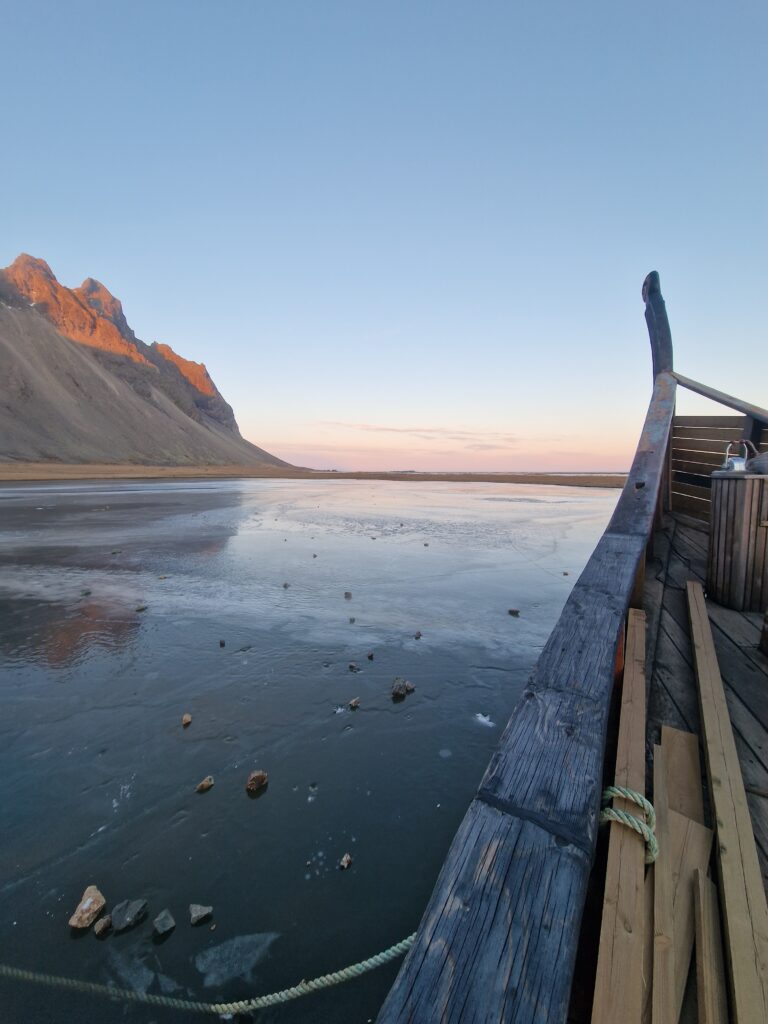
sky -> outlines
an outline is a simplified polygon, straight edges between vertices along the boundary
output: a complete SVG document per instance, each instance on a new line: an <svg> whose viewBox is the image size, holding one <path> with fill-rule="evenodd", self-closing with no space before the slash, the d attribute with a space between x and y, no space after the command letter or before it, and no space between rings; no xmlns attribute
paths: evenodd
<svg viewBox="0 0 768 1024"><path fill-rule="evenodd" d="M1 0L3 117L0 138L0 266L23 251L45 259L61 282L73 287L93 275L119 297L138 337L167 343L187 358L203 362L234 409L244 437L298 465L338 469L517 470L623 470L630 464L651 391L651 362L640 292L647 271L660 272L680 372L760 405L768 405L768 306L765 283L768 230L768 7L766 3L515 0L303 0L170 0L123 3ZM708 412L710 403L683 393L679 412Z"/></svg>

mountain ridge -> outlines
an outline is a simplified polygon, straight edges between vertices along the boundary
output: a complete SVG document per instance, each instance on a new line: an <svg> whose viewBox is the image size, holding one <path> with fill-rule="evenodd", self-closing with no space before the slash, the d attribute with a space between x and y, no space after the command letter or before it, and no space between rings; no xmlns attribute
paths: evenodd
<svg viewBox="0 0 768 1024"><path fill-rule="evenodd" d="M0 461L45 459L92 462L126 461L166 464L262 464L286 467L290 465L242 438L233 411L219 391L204 364L188 360L163 343L146 344L131 330L120 302L104 284L89 276L77 289L62 286L45 260L22 254L0 274ZM58 442L48 429L52 422L58 423ZM49 369L57 364L60 375L53 380ZM110 453L109 437L114 441L114 452ZM47 364L37 358L44 351ZM93 429L88 431L89 412Z"/></svg>

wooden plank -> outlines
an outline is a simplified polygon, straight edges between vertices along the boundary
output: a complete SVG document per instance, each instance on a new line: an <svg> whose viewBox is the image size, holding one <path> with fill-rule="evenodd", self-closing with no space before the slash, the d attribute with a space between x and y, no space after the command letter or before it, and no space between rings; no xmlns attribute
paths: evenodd
<svg viewBox="0 0 768 1024"><path fill-rule="evenodd" d="M725 974L716 887L703 871L697 869L694 879L695 933L698 1019L699 1024L728 1024L728 1015Z"/></svg>
<svg viewBox="0 0 768 1024"><path fill-rule="evenodd" d="M742 425L736 426L705 425L699 426L680 426L675 422L672 433L673 438L699 438L711 440L724 440L739 439L743 436L743 429ZM746 425L746 420L742 418L741 423Z"/></svg>
<svg viewBox="0 0 768 1024"><path fill-rule="evenodd" d="M693 952L695 927L693 876L696 869L706 871L712 848L713 832L704 826L669 809L669 841L671 853L672 887L672 912L674 920L673 949L674 972L672 1018L676 1023L679 1019Z"/></svg>
<svg viewBox="0 0 768 1024"><path fill-rule="evenodd" d="M674 452L700 453L720 455L723 460L729 441L723 440L696 438L689 438L673 437L673 448ZM735 443L732 448L732 453L743 454L743 449L737 451Z"/></svg>
<svg viewBox="0 0 768 1024"><path fill-rule="evenodd" d="M762 631L760 643L760 650L768 657L768 611L766 611Z"/></svg>
<svg viewBox="0 0 768 1024"><path fill-rule="evenodd" d="M669 813L667 793L667 776L664 751L660 745L654 745L653 778L654 784L653 803L657 820L656 833L660 851L654 865L654 938L652 1004L652 1024L677 1024L677 1019L674 1015L675 997L674 940L672 853L669 824Z"/></svg>
<svg viewBox="0 0 768 1024"><path fill-rule="evenodd" d="M712 462L708 463L704 461L691 461L684 457L677 457L682 453L675 453L673 450L672 466L672 470L687 473L691 473L701 476L710 477L712 472L719 467L721 460L718 456L712 456Z"/></svg>
<svg viewBox="0 0 768 1024"><path fill-rule="evenodd" d="M764 1024L768 1017L768 909L756 851L752 825L702 588L700 584L691 582L687 586L692 643L697 677L711 801L717 826L718 863L722 894L726 944L726 962L730 978L731 1003L735 1024Z"/></svg>
<svg viewBox="0 0 768 1024"><path fill-rule="evenodd" d="M668 802L670 809L704 826L704 811L698 736L666 725L662 725L661 736L661 744L665 751L668 791Z"/></svg>
<svg viewBox="0 0 768 1024"><path fill-rule="evenodd" d="M711 486L711 481L710 477L706 475L685 473L677 470L672 473L673 481L672 487L676 492L685 494L705 500L711 500L710 492Z"/></svg>
<svg viewBox="0 0 768 1024"><path fill-rule="evenodd" d="M654 934L654 866L650 865L646 873L643 898L644 910L644 936L642 965L643 969L643 999L641 1019L644 1024L651 1024L652 1014L653 970Z"/></svg>
<svg viewBox="0 0 768 1024"><path fill-rule="evenodd" d="M640 1021L643 1001L643 977L636 964L642 961L644 941L644 874L645 843L641 836L619 823L611 822L603 908L592 1016L593 1024L618 1020ZM645 613L636 609L629 609L625 660L614 784L644 793L645 775ZM637 815L643 813L631 802L615 798L613 807Z"/></svg>
<svg viewBox="0 0 768 1024"><path fill-rule="evenodd" d="M687 389L735 410L760 422L768 426L768 410L752 404L691 379L672 371L677 382Z"/></svg>
<svg viewBox="0 0 768 1024"><path fill-rule="evenodd" d="M672 497L672 508L673 512L680 511L700 519L705 522L709 522L711 511L711 502L679 493L673 490Z"/></svg>
<svg viewBox="0 0 768 1024"><path fill-rule="evenodd" d="M680 427L717 426L721 426L727 428L740 428L744 423L744 416L712 415L676 415L673 422L673 429Z"/></svg>

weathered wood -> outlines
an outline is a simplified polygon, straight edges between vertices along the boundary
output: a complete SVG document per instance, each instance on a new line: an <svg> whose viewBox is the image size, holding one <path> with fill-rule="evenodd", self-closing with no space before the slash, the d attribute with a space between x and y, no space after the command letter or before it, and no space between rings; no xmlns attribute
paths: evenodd
<svg viewBox="0 0 768 1024"><path fill-rule="evenodd" d="M644 557L659 493L675 401L675 380L668 372L656 376L647 416L628 478L608 527L577 582L540 657L528 687L512 715L474 800L453 842L413 945L379 1014L379 1024L404 1021L493 1020L526 1023L565 1020L590 860L594 853L602 787L603 755L617 649L639 563ZM497 851L499 823L488 814L499 815L508 831L523 830L528 846L526 857L498 853L504 862L503 882L485 888L482 912L462 912L457 904L457 886L468 902L472 884L480 885L491 848ZM656 288L652 302L657 325L664 304ZM433 938L444 920L449 933L444 942ZM473 851L484 850L480 866Z"/></svg>
<svg viewBox="0 0 768 1024"><path fill-rule="evenodd" d="M686 513L705 522L709 522L711 511L711 502L678 493L673 488L672 501L672 509L676 514L678 511Z"/></svg>
<svg viewBox="0 0 768 1024"><path fill-rule="evenodd" d="M654 939L653 962L652 1012L652 1024L678 1024L675 1014L674 934L672 856L667 789L667 774L663 747L654 745L653 770L654 789L653 803L657 819L656 833L659 845L659 853L654 865Z"/></svg>
<svg viewBox="0 0 768 1024"><path fill-rule="evenodd" d="M717 415L706 414L688 415L683 415L677 414L674 420L674 427L682 427L719 426L727 428L740 428L744 421L743 416Z"/></svg>
<svg viewBox="0 0 768 1024"><path fill-rule="evenodd" d="M680 1015L693 952L695 927L693 877L696 869L706 871L711 853L713 834L710 829L669 809L669 837L671 853L672 888L672 912L674 920L673 951L674 972L672 1018L677 1023Z"/></svg>
<svg viewBox="0 0 768 1024"><path fill-rule="evenodd" d="M394 987L380 1013L378 1021L438 1021L453 1024L480 1020L504 1022L564 1020L570 987L570 972L561 970L562 960L572 957L569 935L573 920L578 920L589 868L589 855L574 844L565 843L532 822L516 819L476 799L472 802L453 843L420 926L420 937L405 959Z"/></svg>
<svg viewBox="0 0 768 1024"><path fill-rule="evenodd" d="M758 862L749 810L701 584L691 582L687 586L692 643L697 676L710 796L717 825L717 848L725 927L726 957L731 989L731 1003L735 1024L763 1024L768 1018L768 908Z"/></svg>
<svg viewBox="0 0 768 1024"><path fill-rule="evenodd" d="M642 836L613 821L610 825L609 845L599 949L592 1016L593 1024L621 1019L640 1022L643 1002L643 976L636 968L643 956L644 934L644 869L645 846ZM626 649L614 784L644 793L645 773L645 615L641 610L629 609ZM642 813L631 802L616 798L613 807L635 814Z"/></svg>
<svg viewBox="0 0 768 1024"><path fill-rule="evenodd" d="M661 294L660 285L660 280L658 272L652 270L646 277L643 284L642 295L645 306L645 316L651 344L654 380L661 372L673 371L673 351L671 333L664 300Z"/></svg>
<svg viewBox="0 0 768 1024"><path fill-rule="evenodd" d="M760 643L760 650L768 657L768 609L765 614Z"/></svg>
<svg viewBox="0 0 768 1024"><path fill-rule="evenodd" d="M710 478L697 477L687 474L676 472L673 475L673 487L675 492L689 496L698 498L705 501L711 501L711 483Z"/></svg>
<svg viewBox="0 0 768 1024"><path fill-rule="evenodd" d="M768 477L744 473L737 476L714 477L712 481L712 517L711 550L707 578L708 591L713 599L724 606L739 610L762 611L768 603L768 526L760 525L768 519Z"/></svg>
<svg viewBox="0 0 768 1024"><path fill-rule="evenodd" d="M685 388L735 410L758 421L764 425L768 425L768 410L744 401L672 371L677 381Z"/></svg>
<svg viewBox="0 0 768 1024"><path fill-rule="evenodd" d="M728 1016L725 973L718 907L717 889L703 871L697 869L694 879L695 935L698 1015L698 1024L727 1024Z"/></svg>

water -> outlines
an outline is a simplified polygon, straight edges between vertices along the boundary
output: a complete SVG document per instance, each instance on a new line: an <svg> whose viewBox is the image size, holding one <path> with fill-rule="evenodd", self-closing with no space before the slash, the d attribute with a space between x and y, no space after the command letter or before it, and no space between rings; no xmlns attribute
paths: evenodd
<svg viewBox="0 0 768 1024"><path fill-rule="evenodd" d="M39 485L0 488L0 763L3 833L0 849L0 959L18 966L139 989L223 1001L271 991L363 959L415 930L445 853L540 649L616 503L618 491L498 484L251 480L226 482ZM172 1021L174 1014L2 981L4 1021ZM340 987L261 1014L260 1021L351 1022L373 1019L397 970L397 964ZM109 907L124 899L147 898L150 917L134 930L104 939L70 933L67 920L90 883L100 886ZM151 919L167 906L176 917L177 930L161 943L152 939ZM254 768L269 772L269 787L256 799L248 798L244 782ZM192 929L187 908L193 902L214 906L212 921ZM416 691L395 704L389 695L396 676L412 681ZM198 795L194 786L210 773L215 787ZM348 871L337 869L345 852L353 858Z"/></svg>

